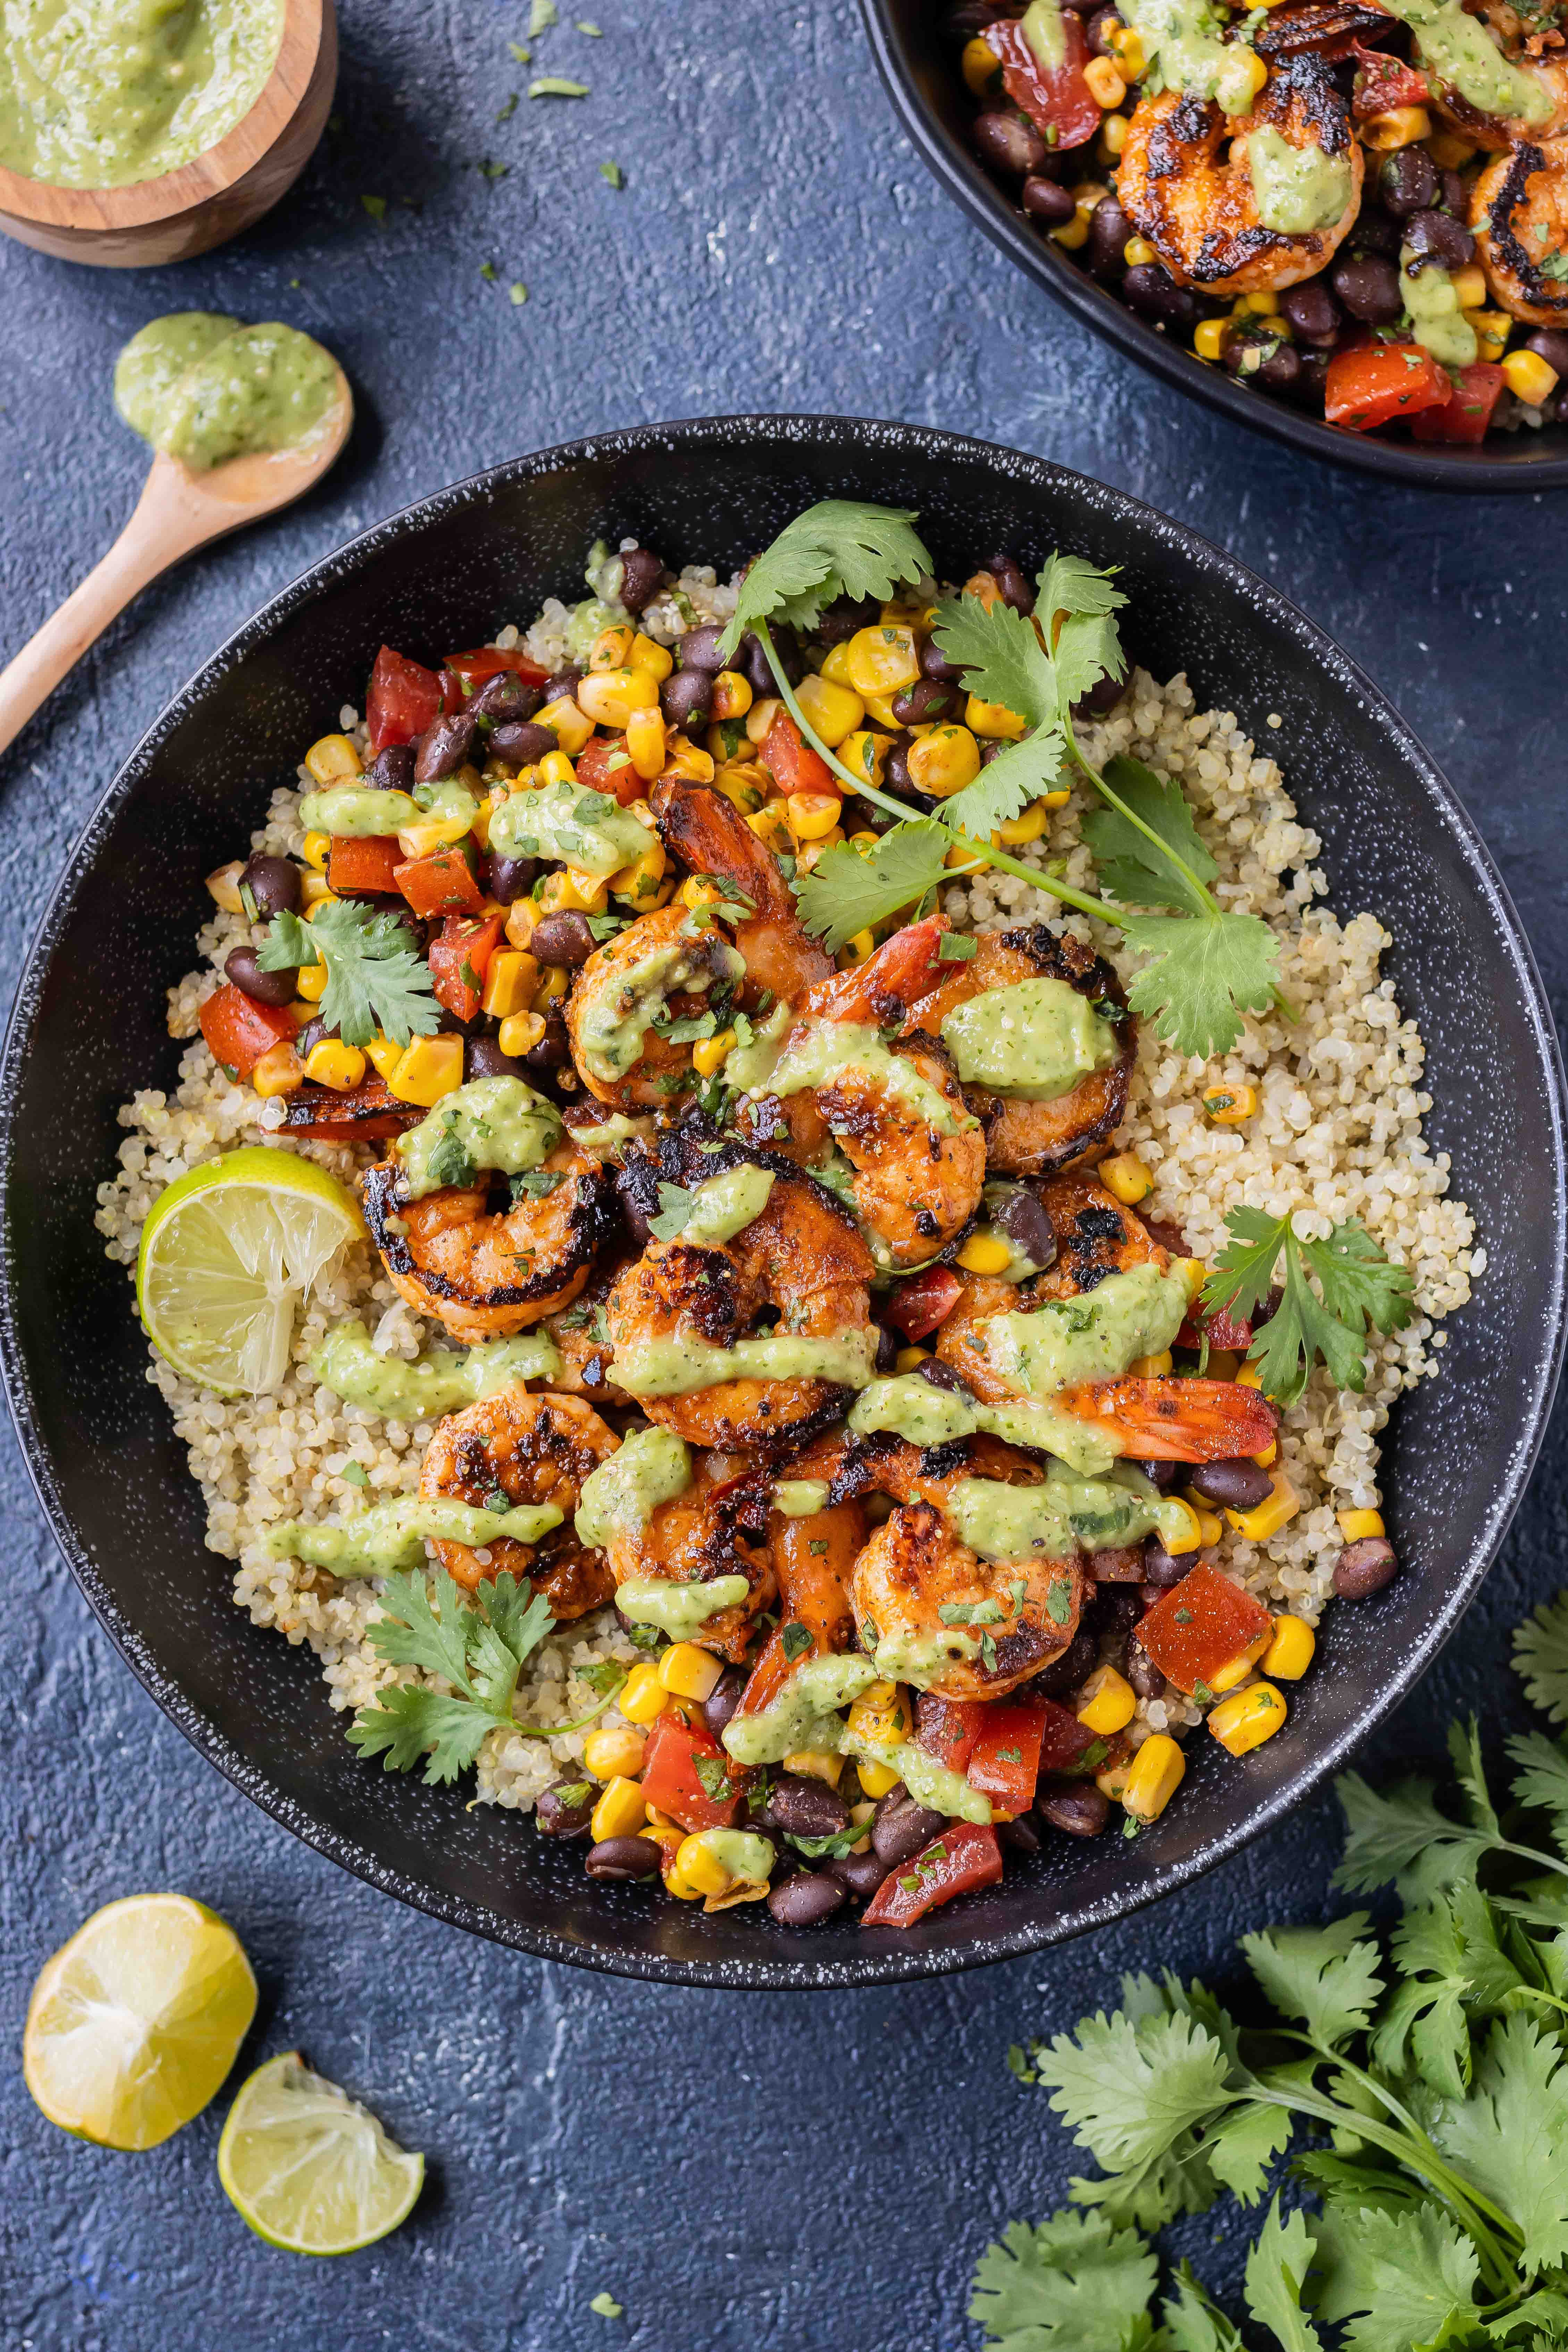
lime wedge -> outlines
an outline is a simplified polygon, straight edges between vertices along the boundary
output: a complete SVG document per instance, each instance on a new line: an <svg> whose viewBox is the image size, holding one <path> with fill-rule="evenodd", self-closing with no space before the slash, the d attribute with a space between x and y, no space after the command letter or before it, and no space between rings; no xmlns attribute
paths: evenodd
<svg viewBox="0 0 1568 2352"><path fill-rule="evenodd" d="M153 1346L181 1372L220 1393L264 1394L279 1384L288 1371L296 1307L349 1241L363 1230L355 1204L343 1185L316 1164L287 1150L248 1146L188 1171L164 1190L143 1226L137 1268L137 1307Z"/></svg>
<svg viewBox="0 0 1568 2352"><path fill-rule="evenodd" d="M189 2123L210 2101L232 2066L257 2005L257 1987L247 1958L233 1929L205 1905L174 1894L149 1894L122 1898L98 1910L47 1963L35 1985L24 2034L24 2079L37 2105L52 2122L78 2137L122 2150L150 2149Z"/></svg>
<svg viewBox="0 0 1568 2352"><path fill-rule="evenodd" d="M244 2083L223 2129L218 2150L218 2173L224 2189L247 2224L269 2245L323 2257L356 2252L389 2233L404 2221L419 2196L424 2178L424 2157L399 2149L367 2109L305 2065L299 2053L287 2053L266 2063Z"/></svg>

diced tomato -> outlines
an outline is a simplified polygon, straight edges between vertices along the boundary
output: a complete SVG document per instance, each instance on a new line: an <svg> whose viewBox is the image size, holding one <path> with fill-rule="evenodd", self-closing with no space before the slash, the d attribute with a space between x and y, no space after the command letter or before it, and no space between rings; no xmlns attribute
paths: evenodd
<svg viewBox="0 0 1568 2352"><path fill-rule="evenodd" d="M404 857L395 835L356 837L332 836L328 866L328 886L338 896L397 895L396 869Z"/></svg>
<svg viewBox="0 0 1568 2352"><path fill-rule="evenodd" d="M385 747L411 741L426 729L441 710L441 687L437 674L384 645L378 652L369 683L366 711L369 748L373 757Z"/></svg>
<svg viewBox="0 0 1568 2352"><path fill-rule="evenodd" d="M1199 1350L1206 1340L1210 1349L1243 1352L1250 1346L1255 1331L1251 1319L1233 1316L1225 1309L1206 1317L1186 1316L1173 1345L1194 1350Z"/></svg>
<svg viewBox="0 0 1568 2352"><path fill-rule="evenodd" d="M1431 95L1425 75L1387 52L1365 47L1358 39L1349 43L1348 54L1353 54L1359 65L1352 103L1353 115L1362 121L1403 108L1424 105Z"/></svg>
<svg viewBox="0 0 1568 2352"><path fill-rule="evenodd" d="M630 761L624 735L596 735L591 738L574 763L577 782L591 789L611 794L625 807L646 794L647 787Z"/></svg>
<svg viewBox="0 0 1568 2352"><path fill-rule="evenodd" d="M1268 1631L1269 1611L1207 1562L1201 1561L1147 1611L1136 1628L1136 1639L1151 1661L1181 1690L1192 1695Z"/></svg>
<svg viewBox="0 0 1568 2352"><path fill-rule="evenodd" d="M1328 367L1325 386L1325 417L1330 424L1355 431L1369 431L1395 419L1410 417L1426 409L1448 403L1453 389L1447 372L1421 347L1412 342L1375 343L1356 350L1337 350Z"/></svg>
<svg viewBox="0 0 1568 2352"><path fill-rule="evenodd" d="M963 1773L989 1711L984 1702L950 1699L928 1691L920 1694L916 1703L916 1742L922 1749L951 1770Z"/></svg>
<svg viewBox="0 0 1568 2352"><path fill-rule="evenodd" d="M1003 1874L1003 1863L994 1828L964 1822L954 1822L907 1864L890 1874L865 1910L862 1925L901 1927L911 1925L927 1912L962 1894L998 1882Z"/></svg>
<svg viewBox="0 0 1568 2352"><path fill-rule="evenodd" d="M504 912L478 918L447 915L441 934L429 945L428 959L436 997L446 1008L465 1023L478 1013L489 963L506 923Z"/></svg>
<svg viewBox="0 0 1568 2352"><path fill-rule="evenodd" d="M1088 1750L1095 1744L1095 1735L1077 1719L1069 1709L1047 1697L1037 1702L1041 1710L1040 1747L1037 1760L1037 1770L1048 1773L1070 1772L1083 1762Z"/></svg>
<svg viewBox="0 0 1568 2352"><path fill-rule="evenodd" d="M484 646L448 656L444 667L458 678L470 693L479 685L502 671L513 672L524 684L542 688L549 673L517 648L504 649L495 646Z"/></svg>
<svg viewBox="0 0 1568 2352"><path fill-rule="evenodd" d="M985 1704L980 1734L965 1769L971 1786L991 1799L995 1810L1013 1816L1026 1811L1034 1800L1046 1727L1046 1710L1052 1703L1042 1694L1032 1694L1026 1686L1014 1695Z"/></svg>
<svg viewBox="0 0 1568 2352"><path fill-rule="evenodd" d="M781 793L838 793L840 786L818 753L805 743L795 720L782 709L773 720L762 747L761 759Z"/></svg>
<svg viewBox="0 0 1568 2352"><path fill-rule="evenodd" d="M1003 83L1007 93L1058 152L1086 143L1100 129L1103 112L1084 78L1089 53L1082 20L1079 15L1065 9L1056 12L1063 44L1061 62L1051 68L1040 64L1019 21L994 22L982 36L1003 62Z"/></svg>
<svg viewBox="0 0 1568 2352"><path fill-rule="evenodd" d="M353 1090L341 1091L308 1083L285 1098L284 1133L346 1142L388 1140L419 1123L425 1114L421 1107L394 1097L381 1077L374 1077Z"/></svg>
<svg viewBox="0 0 1568 2352"><path fill-rule="evenodd" d="M485 903L475 874L475 853L470 840L442 847L422 858L403 862L395 870L395 885L414 911L424 919L455 913L479 914Z"/></svg>
<svg viewBox="0 0 1568 2352"><path fill-rule="evenodd" d="M1479 361L1457 370L1451 399L1443 406L1435 406L1412 420L1412 435L1422 441L1462 445L1479 444L1485 437L1505 383L1502 366Z"/></svg>
<svg viewBox="0 0 1568 2352"><path fill-rule="evenodd" d="M224 984L203 1004L198 1017L202 1034L217 1062L233 1071L241 1083L247 1082L257 1061L279 1042L292 1042L298 1031L295 1017L289 1006L275 1007L258 1003L234 984Z"/></svg>
<svg viewBox="0 0 1568 2352"><path fill-rule="evenodd" d="M658 1718L650 1730L644 1754L641 1784L644 1801L680 1823L689 1832L736 1824L744 1803L744 1781L716 1740L707 1733L685 1723L677 1713L668 1712ZM703 1765L713 1787L729 1789L729 1795L710 1794L698 1766Z"/></svg>
<svg viewBox="0 0 1568 2352"><path fill-rule="evenodd" d="M922 1339L934 1331L952 1311L963 1292L958 1277L947 1267L932 1267L894 1285L882 1309L886 1319L912 1342Z"/></svg>

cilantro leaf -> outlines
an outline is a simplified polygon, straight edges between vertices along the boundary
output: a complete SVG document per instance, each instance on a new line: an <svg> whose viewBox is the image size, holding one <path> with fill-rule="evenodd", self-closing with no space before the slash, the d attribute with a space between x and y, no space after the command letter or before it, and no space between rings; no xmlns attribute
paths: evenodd
<svg viewBox="0 0 1568 2352"><path fill-rule="evenodd" d="M1524 2236L1520 2267L1527 2277L1568 2260L1568 2170L1563 2157L1568 2143L1568 2067L1560 2046L1529 2016L1514 2013L1493 2025L1471 2094L1463 2103L1446 2104L1433 2126L1433 2137L1468 2178L1509 2213Z"/></svg>
<svg viewBox="0 0 1568 2352"><path fill-rule="evenodd" d="M382 1614L368 1630L377 1654L393 1664L414 1665L455 1685L449 1696L421 1684L394 1685L379 1694L378 1706L358 1709L347 1736L363 1755L384 1754L386 1769L406 1769L424 1759L426 1784L448 1782L477 1759L485 1739L498 1725L515 1727L510 1706L521 1666L555 1622L548 1604L526 1580L506 1572L485 1581L482 1607L468 1599L443 1569L427 1579L420 1571L389 1574L381 1601Z"/></svg>
<svg viewBox="0 0 1568 2352"><path fill-rule="evenodd" d="M1409 1907L1392 1935L1393 1953L1402 1973L1373 2036L1371 2046L1375 2062L1391 2074L1404 2071L1407 2046L1421 2077L1447 2098L1464 2099L1472 2078L1469 2015L1498 2011L1525 1983L1518 1969L1500 1947L1497 1916L1472 1878L1430 1905Z"/></svg>
<svg viewBox="0 0 1568 2352"><path fill-rule="evenodd" d="M1336 1781L1336 1792L1347 1820L1345 1853L1335 1874L1335 1884L1355 1892L1370 1892L1392 1881L1406 1901L1433 1902L1458 1881L1474 1875L1479 1863L1493 1843L1489 1833L1456 1824L1436 1808L1434 1783L1420 1778L1406 1779L1384 1794L1373 1790L1358 1774L1346 1773Z"/></svg>
<svg viewBox="0 0 1568 2352"><path fill-rule="evenodd" d="M1037 578L1037 611L1053 618L1058 614L1093 617L1110 614L1126 606L1127 598L1114 583L1119 566L1098 568L1084 557L1057 551L1047 560Z"/></svg>
<svg viewBox="0 0 1568 2352"><path fill-rule="evenodd" d="M1218 2041L1186 2014L1148 2016L1135 2024L1121 2012L1108 2018L1101 2012L1079 2023L1075 2038L1058 2034L1036 2060L1040 2082L1053 2087L1050 2104L1074 2131L1075 2137L1107 2171L1129 2171L1155 2162L1186 2130L1194 2129L1222 2112L1227 2103L1228 2061Z"/></svg>
<svg viewBox="0 0 1568 2352"><path fill-rule="evenodd" d="M1314 2242L1300 2210L1282 2220L1277 2198L1247 2260L1244 2288L1248 2310L1259 2325L1269 2328L1286 2352L1322 2352L1321 2337L1301 2310L1301 2291L1315 2253Z"/></svg>
<svg viewBox="0 0 1568 2352"><path fill-rule="evenodd" d="M395 1685L383 1692L376 1708L360 1707L347 1731L349 1741L363 1758L384 1753L384 1769L405 1770L423 1760L425 1784L438 1785L455 1780L462 1770L475 1762L494 1721L487 1713L459 1697L445 1696L424 1685Z"/></svg>
<svg viewBox="0 0 1568 2352"><path fill-rule="evenodd" d="M930 574L932 560L913 528L915 512L841 499L816 503L789 523L749 569L741 584L737 608L721 640L721 651L728 660L747 631L773 618L805 629L813 626L825 608L842 596L886 601L900 583L913 583Z"/></svg>
<svg viewBox="0 0 1568 2352"><path fill-rule="evenodd" d="M1529 1702L1544 1711L1552 1722L1568 1722L1568 1591L1537 1609L1530 1620L1515 1632L1511 1661L1515 1671L1523 1678Z"/></svg>
<svg viewBox="0 0 1568 2352"><path fill-rule="evenodd" d="M933 636L942 654L963 672L965 688L980 700L1004 707L1031 730L1057 726L1059 700L1055 666L1032 621L997 596L988 605L977 595L966 593L939 598Z"/></svg>
<svg viewBox="0 0 1568 2352"><path fill-rule="evenodd" d="M1552 1817L1554 1832L1560 1845L1568 1853L1568 1753L1563 1745L1537 1730L1509 1738L1506 1744L1510 1758L1521 1768L1511 1784L1511 1792L1519 1804L1546 1810Z"/></svg>
<svg viewBox="0 0 1568 2352"><path fill-rule="evenodd" d="M788 1843L808 1858L840 1858L848 1854L855 1845L867 1838L870 1830L870 1822L851 1822L842 1830L816 1836L805 1836L787 1832L784 1833Z"/></svg>
<svg viewBox="0 0 1568 2352"><path fill-rule="evenodd" d="M325 962L329 979L317 1010L327 1028L336 1028L346 1045L370 1045L379 1031L405 1047L414 1036L437 1034L441 1017L428 965L411 946L408 931L395 915L348 900L321 902L309 926L290 913L276 914L258 955L258 967L268 971Z"/></svg>
<svg viewBox="0 0 1568 2352"><path fill-rule="evenodd" d="M1274 1315L1255 1335L1247 1353L1261 1373L1264 1391L1283 1404L1292 1403L1303 1392L1314 1361L1321 1356L1337 1387L1362 1391L1365 1381L1364 1349L1368 1321L1385 1334L1402 1327L1414 1317L1414 1276L1387 1259L1357 1221L1337 1224L1324 1242L1307 1242L1296 1234L1291 1214L1274 1220L1258 1209L1244 1206L1230 1210L1226 1220L1230 1236L1201 1293L1205 1314L1230 1308L1248 1318L1272 1286L1277 1264L1283 1254L1283 1297ZM1136 1005L1142 974L1128 993ZM1321 1299L1307 1278L1310 1273L1317 1276Z"/></svg>
<svg viewBox="0 0 1568 2352"><path fill-rule="evenodd" d="M1278 2010L1303 2021L1312 2039L1332 2049L1366 2029L1372 2011L1384 1989L1376 1945L1363 1937L1368 1915L1356 1913L1321 1927L1272 1928L1241 1937L1241 1948L1258 1983Z"/></svg>
<svg viewBox="0 0 1568 2352"><path fill-rule="evenodd" d="M468 1638L463 1621L468 1610L458 1587L446 1570L438 1570L428 1581L422 1570L387 1575L380 1604L382 1614L368 1629L372 1646L390 1663L413 1665L446 1679L471 1699L474 1695L468 1670Z"/></svg>
<svg viewBox="0 0 1568 2352"><path fill-rule="evenodd" d="M1293 2126L1289 2111L1279 2105L1258 2104L1236 2107L1205 2137L1204 2147L1211 2172L1245 2204L1256 2203L1266 2192L1269 2168L1289 2141Z"/></svg>
<svg viewBox="0 0 1568 2352"><path fill-rule="evenodd" d="M1207 1058L1231 1050L1242 1034L1242 1012L1264 1012L1273 1001L1279 945L1268 925L1259 917L1230 911L1200 918L1149 914L1130 915L1122 926L1127 946L1152 958L1128 986L1131 1007L1153 1018L1157 1034L1184 1055Z"/></svg>
<svg viewBox="0 0 1568 2352"><path fill-rule="evenodd" d="M1174 2295L1163 2302L1163 2332L1172 2352L1247 2352L1239 2334L1223 2312L1215 2305L1184 2261L1178 2269Z"/></svg>
<svg viewBox="0 0 1568 2352"><path fill-rule="evenodd" d="M1334 2207L1319 2225L1316 2257L1327 2278L1317 2309L1320 2318L1348 2321L1344 2352L1390 2352L1394 2345L1429 2347L1453 2343L1478 2319L1472 2292L1479 2264L1473 2246L1446 2213L1425 2201L1398 2215Z"/></svg>
<svg viewBox="0 0 1568 2352"><path fill-rule="evenodd" d="M1159 858L1145 837L1118 810L1107 805L1087 813L1081 829L1094 857L1100 884L1121 900L1135 905L1202 914L1207 910L1184 874L1167 860ZM1117 755L1105 765L1105 779L1121 799L1170 845L1204 885L1214 880L1219 868L1200 838L1179 785L1125 755Z"/></svg>
<svg viewBox="0 0 1568 2352"><path fill-rule="evenodd" d="M936 814L950 829L984 839L1017 816L1036 800L1062 787L1065 744L1058 730L1050 727L1007 746L982 770L974 782L938 803Z"/></svg>
<svg viewBox="0 0 1568 2352"><path fill-rule="evenodd" d="M795 887L802 920L809 932L821 939L830 953L836 953L860 931L888 920L915 905L942 882L951 839L943 828L926 819L899 824L865 854L847 843L833 844Z"/></svg>
<svg viewBox="0 0 1568 2352"><path fill-rule="evenodd" d="M1091 2344L1097 2352L1144 2352L1152 2340L1148 2311L1156 2284L1155 2257L1134 2231L1115 2231L1102 2217L1061 2213L1037 2225L1014 2221L979 2259L968 2315L987 2329L987 2352L1081 2352Z"/></svg>
<svg viewBox="0 0 1568 2352"><path fill-rule="evenodd" d="M659 1240L674 1240L684 1231L691 1217L696 1197L695 1190L660 1181L658 1193L661 1213L649 1221L649 1231Z"/></svg>

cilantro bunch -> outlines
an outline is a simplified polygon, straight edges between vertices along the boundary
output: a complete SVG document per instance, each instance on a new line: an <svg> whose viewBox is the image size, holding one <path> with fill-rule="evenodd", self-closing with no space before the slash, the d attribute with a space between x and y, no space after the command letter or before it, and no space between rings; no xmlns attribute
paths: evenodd
<svg viewBox="0 0 1568 2352"><path fill-rule="evenodd" d="M1239 1319L1250 1318L1269 1291L1283 1256L1283 1286L1279 1302L1248 1345L1247 1357L1258 1367L1264 1393L1287 1406L1302 1394L1313 1364L1321 1356L1338 1389L1364 1390L1367 1324L1386 1335L1405 1327L1415 1316L1414 1276L1387 1259L1357 1220L1336 1224L1323 1242L1308 1242L1295 1233L1291 1213L1274 1220L1258 1209L1244 1206L1228 1211L1226 1221L1230 1235L1200 1294L1205 1315L1233 1310Z"/></svg>
<svg viewBox="0 0 1568 2352"><path fill-rule="evenodd" d="M1277 1003L1278 941L1262 919L1222 908L1208 887L1216 872L1178 789L1129 760L1112 761L1103 774L1089 764L1076 738L1071 709L1100 679L1126 674L1115 614L1127 602L1109 573L1075 556L1054 553L1038 575L1037 625L997 598L988 608L972 594L940 599L934 638L974 696L1016 713L1027 730L927 818L854 774L826 745L805 718L772 646L770 620L809 628L837 596L888 598L900 583L928 583L932 564L907 511L829 500L796 518L747 572L721 646L729 658L748 629L761 641L781 697L805 738L847 787L901 821L870 852L834 844L795 886L804 921L835 952L858 931L919 905L937 888L955 846L1118 929L1149 961L1131 983L1130 1000L1183 1055L1205 1056L1227 1050L1241 1034L1243 1014ZM994 840L997 829L1068 778L1070 768L1084 775L1103 803L1085 830L1110 898L1097 898L1011 856Z"/></svg>
<svg viewBox="0 0 1568 2352"><path fill-rule="evenodd" d="M326 964L329 978L317 1012L329 1029L336 1028L345 1045L363 1047L380 1032L403 1047L416 1035L434 1034L439 1029L440 1013L428 964L414 947L407 928L395 914L347 900L322 902L309 925L290 912L274 915L256 960L264 971Z"/></svg>
<svg viewBox="0 0 1568 2352"><path fill-rule="evenodd" d="M1241 1950L1274 2015L1258 2027L1240 2023L1199 1983L1124 1978L1121 2007L1008 2059L1021 2082L1041 2084L1100 2173L1070 2184L1076 2206L1037 2227L1016 2221L980 2260L971 2315L987 2327L989 2352L1242 2352L1243 2338L1184 2264L1155 2321L1156 2259L1142 2235L1231 2191L1246 2206L1270 2200L1244 2274L1250 2317L1289 2352L1558 2352L1568 2344L1568 1742L1538 1729L1510 1738L1512 1804L1506 1817L1493 1802L1473 1722L1450 1733L1457 1794L1440 1805L1432 1781L1412 1779L1379 1794L1353 1774L1339 1784L1349 1831L1338 1883L1362 1892L1393 1882L1405 1907L1384 1942L1360 1912L1320 1928L1269 1928L1242 1938ZM1558 1723L1568 1721L1568 1593L1516 1634L1514 1662L1531 1699ZM1303 2125L1313 2139L1289 2166L1321 2210L1285 2211L1274 2171ZM1524 1833L1531 1816L1549 1824L1538 1844Z"/></svg>

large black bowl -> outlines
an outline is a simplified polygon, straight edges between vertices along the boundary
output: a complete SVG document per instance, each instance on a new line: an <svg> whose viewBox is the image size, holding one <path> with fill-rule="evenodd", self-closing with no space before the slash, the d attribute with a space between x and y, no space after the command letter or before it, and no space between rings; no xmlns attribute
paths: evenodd
<svg viewBox="0 0 1568 2352"><path fill-rule="evenodd" d="M1341 431L1280 398L1249 390L1142 320L1028 219L976 158L969 132L975 107L958 73L958 47L942 30L947 0L860 0L873 52L903 129L936 179L1004 252L1094 331L1173 385L1244 425L1268 433L1307 454L1406 482L1457 490L1542 489L1568 485L1568 426L1490 435L1476 448L1448 447Z"/></svg>
<svg viewBox="0 0 1568 2352"><path fill-rule="evenodd" d="M4 1071L4 1360L11 1405L47 1516L89 1601L145 1686L184 1733L246 1792L319 1850L416 1906L529 1951L627 1974L727 1985L836 1985L958 1969L1069 1937L1172 1889L1265 1827L1332 1770L1423 1672L1476 1591L1525 1486L1556 1378L1564 1310L1563 1081L1552 1029L1529 951L1481 843L1430 760L1367 679L1289 603L1191 531L1084 478L975 442L903 426L812 418L722 420L647 428L528 457L446 492L368 532L291 585L207 664L132 754L87 828L46 918L9 1029ZM125 1275L104 1258L93 1208L120 1138L115 1108L137 1087L169 1086L178 1054L163 1029L164 989L191 965L206 872L242 846L272 787L363 687L382 640L426 656L482 639L550 594L576 595L589 543L633 530L671 561L736 564L809 502L831 495L913 507L941 567L962 577L977 554L1005 544L1034 567L1058 543L1121 569L1133 652L1159 676L1186 670L1201 708L1223 704L1282 757L1343 913L1370 908L1395 935L1387 968L1428 1042L1429 1130L1474 1209L1490 1265L1476 1303L1453 1321L1443 1377L1400 1403L1390 1430L1384 1472L1404 1575L1376 1601L1331 1612L1321 1653L1281 1734L1241 1765L1199 1738L1179 1803L1137 1841L1057 1842L1038 1864L901 1937L841 1921L809 1935L785 1931L755 1906L708 1917L643 1889L602 1887L523 1821L355 1760L311 1656L252 1626L229 1600L230 1568L204 1548L201 1501L146 1367Z"/></svg>

